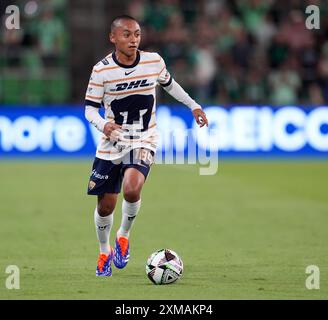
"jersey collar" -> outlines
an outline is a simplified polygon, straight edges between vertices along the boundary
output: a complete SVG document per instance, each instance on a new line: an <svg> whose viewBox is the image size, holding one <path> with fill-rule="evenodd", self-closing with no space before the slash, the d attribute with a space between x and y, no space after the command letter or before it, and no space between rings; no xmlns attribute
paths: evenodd
<svg viewBox="0 0 328 320"><path fill-rule="evenodd" d="M117 59L115 52L113 52L112 57L115 63L121 67L126 68L133 68L139 63L140 59L140 54L138 49L137 54L137 55L136 59L132 65L127 65L120 63Z"/></svg>

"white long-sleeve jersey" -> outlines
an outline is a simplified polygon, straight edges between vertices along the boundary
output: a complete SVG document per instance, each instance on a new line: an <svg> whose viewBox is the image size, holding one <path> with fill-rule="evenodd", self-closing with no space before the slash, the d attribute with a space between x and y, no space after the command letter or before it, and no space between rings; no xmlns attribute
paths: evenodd
<svg viewBox="0 0 328 320"><path fill-rule="evenodd" d="M111 122L121 125L124 131L121 135L119 141L111 141L107 136L103 135L97 147L96 157L106 160L112 160L119 159L132 149L141 147L149 149L156 152L158 140L158 135L156 129L156 85L160 85L175 98L186 105L192 110L201 108L172 78L166 67L165 63L159 54L151 52L138 51L136 61L131 65L123 65L116 58L115 53L111 53L93 67L85 98L86 113L85 111L86 119L102 132L106 122ZM103 105L105 109L105 119L100 116L98 111Z"/></svg>

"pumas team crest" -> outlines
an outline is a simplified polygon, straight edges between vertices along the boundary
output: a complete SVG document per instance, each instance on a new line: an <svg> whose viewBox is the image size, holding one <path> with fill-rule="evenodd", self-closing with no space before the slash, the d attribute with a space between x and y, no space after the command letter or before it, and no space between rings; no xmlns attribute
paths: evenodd
<svg viewBox="0 0 328 320"><path fill-rule="evenodd" d="M89 189L90 190L91 190L95 187L96 183L93 181L89 181L89 187L88 185Z"/></svg>

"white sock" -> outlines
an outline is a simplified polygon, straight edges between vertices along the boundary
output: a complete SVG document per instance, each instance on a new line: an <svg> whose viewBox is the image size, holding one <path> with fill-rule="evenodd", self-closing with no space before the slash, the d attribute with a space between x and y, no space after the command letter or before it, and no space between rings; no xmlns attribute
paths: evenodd
<svg viewBox="0 0 328 320"><path fill-rule="evenodd" d="M111 228L113 224L113 213L107 216L103 217L98 214L97 207L94 212L94 220L96 229L97 237L99 242L100 252L103 253L108 254L109 252L109 237Z"/></svg>
<svg viewBox="0 0 328 320"><path fill-rule="evenodd" d="M123 198L122 207L122 218L121 225L117 233L118 237L119 236L129 237L130 231L132 227L135 218L138 213L139 210L141 205L141 198L139 201L132 203L129 202L124 199Z"/></svg>

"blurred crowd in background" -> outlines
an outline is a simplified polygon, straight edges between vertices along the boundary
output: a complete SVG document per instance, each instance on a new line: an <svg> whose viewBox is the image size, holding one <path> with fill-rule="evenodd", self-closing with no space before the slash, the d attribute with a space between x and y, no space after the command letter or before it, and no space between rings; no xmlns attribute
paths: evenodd
<svg viewBox="0 0 328 320"><path fill-rule="evenodd" d="M203 104L232 105L230 104L317 105L328 104L328 1L306 0L201 0L197 1L181 0L123 0L109 1L110 5L120 2L120 14L128 14L139 20L142 28L141 50L159 52L165 60L169 71L191 96ZM75 80L67 56L77 54L84 55L83 49L70 46L70 37L76 36L68 29L67 0L46 0L44 1L23 1L22 18L23 28L18 31L2 30L1 44L4 49L0 59L0 63L4 70L1 75L0 103L51 103L78 102L69 94ZM305 8L312 3L320 8L320 30L308 30L305 26L306 13ZM103 42L108 41L109 22L113 17L112 12L104 10L104 14L108 16L108 23L103 33ZM159 93L159 103L175 103L162 89ZM20 91L18 86L22 78L31 84L31 88ZM86 72L86 83L90 72L89 68ZM96 60L90 61L90 65L95 64ZM85 87L81 92L81 98L84 94Z"/></svg>
<svg viewBox="0 0 328 320"><path fill-rule="evenodd" d="M135 0L129 5L128 12L144 23L143 43L144 49L157 50L162 54L174 76L191 94L203 103L228 104L272 104L276 105L295 104L322 104L328 102L328 28L327 1L325 6L318 1L253 0L219 1L221 0L193 1L168 0L162 1ZM321 30L307 30L305 26L305 7L310 4L317 4L321 11Z"/></svg>
<svg viewBox="0 0 328 320"><path fill-rule="evenodd" d="M22 1L13 1L1 0L2 15L5 11L5 8L12 4L18 5L20 12L20 30L11 29L4 28L6 15L2 16L0 66L2 70L0 77L0 103L9 104L18 104L65 103L70 101L70 97L69 93L70 87L69 67L67 58L69 53L69 36L66 24L66 0Z"/></svg>

